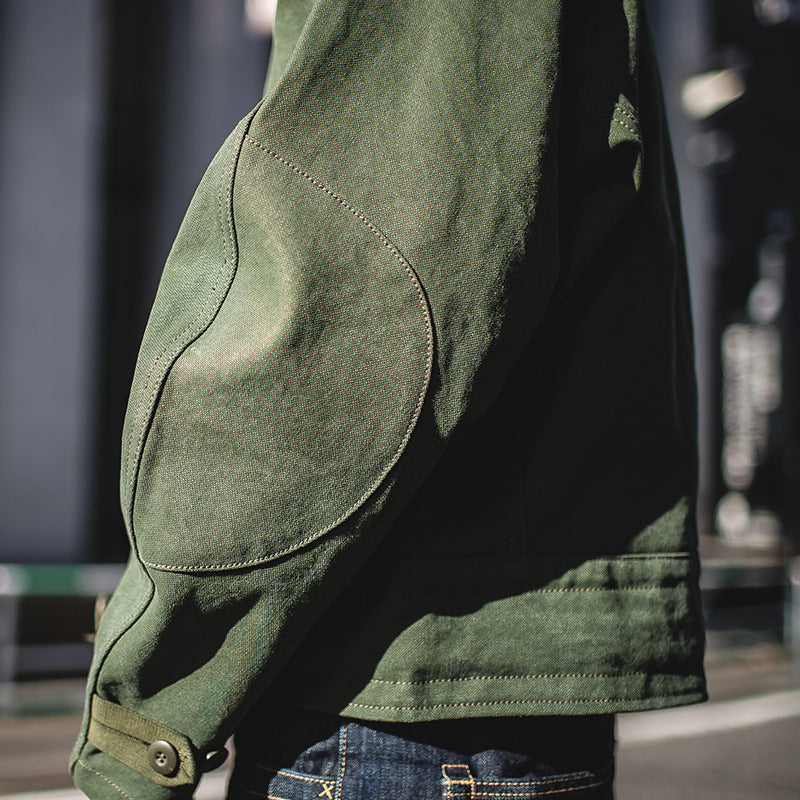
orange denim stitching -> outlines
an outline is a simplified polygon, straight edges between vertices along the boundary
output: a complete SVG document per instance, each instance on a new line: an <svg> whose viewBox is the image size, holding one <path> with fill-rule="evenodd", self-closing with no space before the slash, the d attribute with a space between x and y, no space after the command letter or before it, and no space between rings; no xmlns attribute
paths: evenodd
<svg viewBox="0 0 800 800"><path fill-rule="evenodd" d="M470 787L468 800L471 800L474 794L474 788L475 782L469 767L467 764L442 764L441 769L445 786L445 800L453 800L454 794L452 790L452 786L468 786ZM463 769L466 773L468 777L467 779L450 778L446 771L447 767L458 769ZM460 799L465 795L459 794Z"/></svg>
<svg viewBox="0 0 800 800"><path fill-rule="evenodd" d="M335 787L336 781L297 773L293 771L284 768L278 769L260 764L255 765L259 770L270 772L276 775L280 775L287 778L310 782L315 782L321 784L326 791L330 791Z"/></svg>
<svg viewBox="0 0 800 800"><path fill-rule="evenodd" d="M587 784L582 784L578 786L549 790L544 792L536 792L533 798L537 797L570 792L579 791L600 786L607 782L607 779L595 783ZM531 798L530 792L516 793L487 792L485 793L477 793L475 797L496 797L511 798L515 797L520 798Z"/></svg>
<svg viewBox="0 0 800 800"><path fill-rule="evenodd" d="M504 781L478 781L477 784L480 788L488 786L506 786L509 788L520 788L528 786L532 786L545 785L591 779L597 776L587 772L579 773L566 777L544 778L527 781L517 781L513 779L508 779Z"/></svg>
<svg viewBox="0 0 800 800"><path fill-rule="evenodd" d="M342 800L343 783L345 774L347 751L347 738L348 726L346 725L342 727L341 736L341 758L339 775L337 783L336 800Z"/></svg>
<svg viewBox="0 0 800 800"><path fill-rule="evenodd" d="M326 779L303 775L284 769L272 770L277 775L282 775L286 777L311 782L317 782L324 785L335 784L335 780Z"/></svg>
<svg viewBox="0 0 800 800"><path fill-rule="evenodd" d="M620 104L618 102L615 106L615 111L626 117L631 121L638 126L639 122L638 118L624 107Z"/></svg>

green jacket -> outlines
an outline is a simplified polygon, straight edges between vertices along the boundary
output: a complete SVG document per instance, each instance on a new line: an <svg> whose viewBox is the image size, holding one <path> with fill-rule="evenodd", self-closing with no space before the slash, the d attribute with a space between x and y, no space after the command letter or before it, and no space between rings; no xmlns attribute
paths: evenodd
<svg viewBox="0 0 800 800"><path fill-rule="evenodd" d="M121 494L132 550L129 566L99 625L83 730L73 753L74 780L91 798L168 798L189 795L202 769L260 698L374 720L619 712L704 700L694 509L696 420L691 325L676 192L654 61L637 0L296 0L279 5L275 51L265 98L231 133L200 184L170 254L139 355L123 435ZM155 739L175 748L167 762L150 748Z"/></svg>

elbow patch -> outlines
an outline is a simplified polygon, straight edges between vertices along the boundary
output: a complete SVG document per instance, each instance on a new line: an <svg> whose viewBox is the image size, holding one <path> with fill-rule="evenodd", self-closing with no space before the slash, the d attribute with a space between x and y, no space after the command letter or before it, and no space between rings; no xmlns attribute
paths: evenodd
<svg viewBox="0 0 800 800"><path fill-rule="evenodd" d="M276 559L305 545L341 524L376 490L401 455L417 421L429 383L433 353L433 328L425 294L412 267L381 231L344 198L265 145L247 136L246 119L225 145L198 190L169 259L141 351L125 425L122 484L123 502L135 547L145 565L162 570L205 571L242 568Z"/></svg>

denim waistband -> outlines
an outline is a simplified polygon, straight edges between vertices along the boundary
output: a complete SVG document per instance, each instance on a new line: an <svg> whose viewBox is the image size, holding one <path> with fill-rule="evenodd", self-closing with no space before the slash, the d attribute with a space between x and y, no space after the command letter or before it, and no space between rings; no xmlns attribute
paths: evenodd
<svg viewBox="0 0 800 800"><path fill-rule="evenodd" d="M368 800L390 797L394 800L509 800L548 796L548 800L612 797L614 724L612 716L465 719L413 724L367 722L304 711L275 708L247 720L236 737L237 758L228 798L232 800L259 797L275 800Z"/></svg>

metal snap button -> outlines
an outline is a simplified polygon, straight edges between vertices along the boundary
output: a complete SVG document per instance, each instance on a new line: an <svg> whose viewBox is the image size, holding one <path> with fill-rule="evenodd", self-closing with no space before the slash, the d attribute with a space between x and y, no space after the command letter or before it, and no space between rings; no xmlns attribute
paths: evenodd
<svg viewBox="0 0 800 800"><path fill-rule="evenodd" d="M157 740L151 744L148 750L148 761L151 768L161 775L170 776L176 769L179 762L178 754L174 746L168 742L163 740Z"/></svg>

